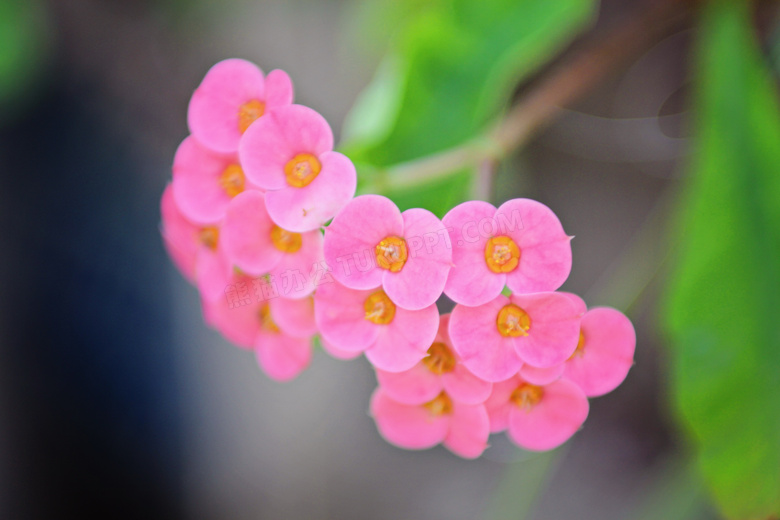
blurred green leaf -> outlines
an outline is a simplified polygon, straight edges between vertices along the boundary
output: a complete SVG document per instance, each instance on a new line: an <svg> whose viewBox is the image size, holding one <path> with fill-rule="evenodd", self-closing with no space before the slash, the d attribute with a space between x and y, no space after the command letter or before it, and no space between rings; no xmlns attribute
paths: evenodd
<svg viewBox="0 0 780 520"><path fill-rule="evenodd" d="M695 153L678 223L679 255L663 314L672 342L674 398L680 417L693 438L700 470L725 516L737 519L765 519L780 515L780 289L780 112L771 72L761 56L751 28L750 2L715 0L703 7L698 47Z"/></svg>
<svg viewBox="0 0 780 520"><path fill-rule="evenodd" d="M596 4L594 0L405 0L404 4L415 5L406 17L388 14L400 24L387 57L372 83L358 100L345 125L344 134L347 138L342 150L357 163L374 167L361 169L361 176L370 176L372 171L432 154L473 139L507 104L516 85L549 59L591 19ZM461 179L440 181L396 201L404 207L418 206L427 208L440 215L468 196L468 174L452 172Z"/></svg>
<svg viewBox="0 0 780 520"><path fill-rule="evenodd" d="M13 113L20 108L18 101L39 75L48 50L49 40L49 28L44 5L38 0L0 0L0 118L5 118L9 112Z"/></svg>

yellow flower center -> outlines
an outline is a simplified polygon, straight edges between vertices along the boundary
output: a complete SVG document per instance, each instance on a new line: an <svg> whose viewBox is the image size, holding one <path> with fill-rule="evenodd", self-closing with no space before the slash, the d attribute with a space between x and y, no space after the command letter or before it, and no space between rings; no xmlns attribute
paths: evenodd
<svg viewBox="0 0 780 520"><path fill-rule="evenodd" d="M200 230L198 234L198 239L201 244L212 250L216 250L218 242L219 235L219 231L217 227L209 226L211 227L205 227Z"/></svg>
<svg viewBox="0 0 780 520"><path fill-rule="evenodd" d="M259 308L258 313L258 318L261 324L261 328L269 332L274 333L279 333L280 329L273 320L270 311L269 305L265 304Z"/></svg>
<svg viewBox="0 0 780 520"><path fill-rule="evenodd" d="M437 397L422 405L429 411L432 416L439 416L445 414L451 414L453 410L452 402L448 395L443 390Z"/></svg>
<svg viewBox="0 0 780 520"><path fill-rule="evenodd" d="M386 269L392 272L399 272L404 266L408 256L407 246L404 239L396 236L388 236L377 244L375 248L375 252L377 264L380 268Z"/></svg>
<svg viewBox="0 0 780 520"><path fill-rule="evenodd" d="M510 238L506 236L497 236L489 239L486 245L485 252L485 258L488 268L492 271L498 273L507 273L513 271L518 265L521 253L519 248L515 242Z"/></svg>
<svg viewBox="0 0 780 520"><path fill-rule="evenodd" d="M229 164L220 175L218 182L225 192L230 197L234 197L244 191L245 183L245 177L242 168L237 164Z"/></svg>
<svg viewBox="0 0 780 520"><path fill-rule="evenodd" d="M321 170L321 162L314 156L307 153L297 155L284 166L285 174L287 182L291 186L299 188L307 186L317 177Z"/></svg>
<svg viewBox="0 0 780 520"><path fill-rule="evenodd" d="M569 359L577 357L581 357L584 353L585 341L585 337L581 329L580 331L578 343L576 348L574 352Z"/></svg>
<svg viewBox="0 0 780 520"><path fill-rule="evenodd" d="M242 135L253 122L264 114L265 108L265 104L258 100L251 100L239 106L238 123L238 127Z"/></svg>
<svg viewBox="0 0 780 520"><path fill-rule="evenodd" d="M428 350L428 354L422 361L429 370L434 373L439 375L444 373L454 371L456 360L453 354L447 346L447 345L441 342L434 342Z"/></svg>
<svg viewBox="0 0 780 520"><path fill-rule="evenodd" d="M499 333L503 336L508 337L512 337L527 336L531 326L531 320L529 315L521 308L513 304L508 304L499 311L496 322Z"/></svg>
<svg viewBox="0 0 780 520"><path fill-rule="evenodd" d="M396 310L396 306L389 298L382 289L372 293L364 302L365 319L373 323L383 325L391 323L394 317Z"/></svg>
<svg viewBox="0 0 780 520"><path fill-rule="evenodd" d="M302 234L288 231L274 225L271 231L271 239L274 246L280 251L287 253L295 253L301 249L302 245Z"/></svg>
<svg viewBox="0 0 780 520"><path fill-rule="evenodd" d="M544 389L541 387L527 383L523 383L511 393L510 400L517 406L528 411L540 402L544 395Z"/></svg>

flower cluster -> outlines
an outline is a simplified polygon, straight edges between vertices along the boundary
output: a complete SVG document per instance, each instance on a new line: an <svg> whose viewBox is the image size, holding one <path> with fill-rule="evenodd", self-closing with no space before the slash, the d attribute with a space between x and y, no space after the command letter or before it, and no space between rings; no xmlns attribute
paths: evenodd
<svg viewBox="0 0 780 520"><path fill-rule="evenodd" d="M529 199L512 199L497 208L487 202L469 201L454 208L441 219L425 209L400 210L392 201L380 195L355 196L356 174L350 159L333 150L333 135L326 121L312 109L292 103L292 85L286 73L276 70L266 76L252 63L236 59L220 62L210 70L190 101L188 120L191 133L180 146L174 159L173 180L162 196L162 235L175 264L199 289L206 321L236 345L255 350L261 368L275 380L291 380L309 365L315 336L326 352L342 360L364 355L376 370L378 386L371 399L371 413L383 438L397 446L419 450L441 444L462 457L477 458L487 446L489 434L505 431L517 445L530 450L549 450L563 443L579 429L588 414L588 399L611 391L622 382L634 360L635 334L630 320L612 308L590 308L576 295L558 291L572 268L570 240L555 214L545 205ZM440 315L437 304L443 294L456 304L451 313Z"/></svg>

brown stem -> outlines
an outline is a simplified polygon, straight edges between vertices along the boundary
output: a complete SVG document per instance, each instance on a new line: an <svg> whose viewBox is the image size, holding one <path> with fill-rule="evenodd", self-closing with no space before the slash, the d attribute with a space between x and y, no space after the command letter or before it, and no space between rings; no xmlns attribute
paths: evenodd
<svg viewBox="0 0 780 520"><path fill-rule="evenodd" d="M648 0L650 6L641 14L621 25L570 57L543 78L511 108L507 115L485 135L475 140L430 156L394 166L387 172L382 186L372 187L379 189L386 187L405 189L446 176L454 171L467 167L476 169L486 161L498 160L522 145L538 130L555 119L561 112L561 108L580 98L615 72L628 61L656 44L688 18L693 1L689 0Z"/></svg>

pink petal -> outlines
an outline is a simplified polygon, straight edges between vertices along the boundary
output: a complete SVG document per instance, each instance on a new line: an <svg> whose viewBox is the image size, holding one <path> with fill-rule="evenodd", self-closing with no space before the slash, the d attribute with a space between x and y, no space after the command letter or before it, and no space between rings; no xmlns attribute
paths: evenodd
<svg viewBox="0 0 780 520"><path fill-rule="evenodd" d="M565 362L575 350L579 337L580 317L575 303L568 297L559 293L551 292L530 294L513 295L510 300L528 313L531 319L530 329L527 336L512 338L517 352L520 357L524 362L540 368L548 368Z"/></svg>
<svg viewBox="0 0 780 520"><path fill-rule="evenodd" d="M617 310L604 307L597 307L587 312L582 319L582 330L585 342L582 354L575 354L565 365L565 377L577 384L587 396L592 397L603 395L615 389L625 378L632 365L636 341L636 334L630 320Z"/></svg>
<svg viewBox="0 0 780 520"><path fill-rule="evenodd" d="M510 399L511 394L516 389L520 382L519 378L515 376L505 381L494 383L491 394L484 404L486 410L490 419L490 429L491 433L497 433L506 430L509 424L509 415L510 409L513 405Z"/></svg>
<svg viewBox="0 0 780 520"><path fill-rule="evenodd" d="M199 228L184 217L179 210L174 201L172 188L170 184L164 190L161 201L161 214L162 218L161 231L168 252L177 267L190 282L194 282L195 278L196 262L199 245L197 238Z"/></svg>
<svg viewBox="0 0 780 520"><path fill-rule="evenodd" d="M375 343L380 331L381 325L377 325L365 319L364 302L373 291L359 291L347 288L336 282L319 285L314 295L315 307L315 320L322 336L325 340L342 350L361 352Z"/></svg>
<svg viewBox="0 0 780 520"><path fill-rule="evenodd" d="M283 254L280 262L269 272L275 281L280 295L286 298L295 299L305 298L314 291L317 279L313 274L314 266L323 260L323 237L321 231L317 230L312 232L302 233L302 246L297 252Z"/></svg>
<svg viewBox="0 0 780 520"><path fill-rule="evenodd" d="M449 430L443 442L444 446L454 453L464 458L473 459L479 457L487 447L487 443L490 432L490 420L484 406L480 405L468 405L454 401Z"/></svg>
<svg viewBox="0 0 780 520"><path fill-rule="evenodd" d="M386 395L381 388L377 388L372 396L371 401L371 414L376 422L379 432L386 441L399 447L409 449L425 449L435 446L443 441L448 432L450 419L447 415L434 416L425 408L421 406L411 406L395 402Z"/></svg>
<svg viewBox="0 0 780 520"><path fill-rule="evenodd" d="M318 176L307 186L301 188L286 186L276 191L269 192L267 198L268 211L274 221L283 228L291 231L304 232L320 228L351 200L355 193L357 180L355 167L347 157L337 152L326 152L318 157L322 165L322 169Z"/></svg>
<svg viewBox="0 0 780 520"><path fill-rule="evenodd" d="M245 131L239 146L239 158L248 179L261 188L269 190L278 190L288 186L284 170L285 165L298 154L308 153L317 157L324 153L332 150L333 144L332 132L326 120L314 110L300 105L288 105L270 109Z"/></svg>
<svg viewBox="0 0 780 520"><path fill-rule="evenodd" d="M288 381L298 376L310 364L312 353L309 339L294 338L283 333L274 333L261 330L257 337L255 346L258 363L265 373L271 378L278 381Z"/></svg>
<svg viewBox="0 0 780 520"><path fill-rule="evenodd" d="M224 296L225 291L230 283L233 275L233 268L226 256L222 247L218 245L217 250L213 251L205 246L200 246L197 259L196 270L196 284L203 298L211 300Z"/></svg>
<svg viewBox="0 0 780 520"><path fill-rule="evenodd" d="M398 272L384 271L383 279L383 287L390 299L399 306L409 310L421 309L435 303L442 293L451 265L451 251L449 247L447 233L440 220L428 210L413 208L402 213L404 228L403 236L407 245L408 257L402 269Z"/></svg>
<svg viewBox="0 0 780 520"><path fill-rule="evenodd" d="M452 266L444 290L445 294L455 302L471 306L478 306L487 303L500 294L505 284L506 278L505 273L494 273L488 267L485 261L484 252L489 235L485 233L486 223L493 225L496 208L490 204L480 201L469 201L456 206L445 215L442 221L449 232L452 251Z"/></svg>
<svg viewBox="0 0 780 520"><path fill-rule="evenodd" d="M547 206L530 199L513 199L500 206L496 212L496 218L501 232L515 241L521 251L520 262L515 270L507 274L506 284L514 293L527 293L553 291L562 285L570 273L572 262L570 239L564 232L561 224L557 217Z"/></svg>
<svg viewBox="0 0 780 520"><path fill-rule="evenodd" d="M587 398L577 385L567 380L563 379L543 387L544 394L540 402L528 410L515 406L511 407L509 415L509 437L520 446L528 450L539 451L550 450L562 444L572 436L582 425L588 415L589 407Z"/></svg>
<svg viewBox="0 0 780 520"><path fill-rule="evenodd" d="M258 304L253 302L247 305L238 305L231 308L224 296L211 301L203 300L204 315L208 316L210 324L219 331L226 339L240 347L249 349L254 347L257 335L260 329L259 310Z"/></svg>
<svg viewBox="0 0 780 520"><path fill-rule="evenodd" d="M296 300L279 297L269 300L270 310L273 321L285 334L295 338L309 339L318 332L314 314L314 302L312 298L296 299Z"/></svg>
<svg viewBox="0 0 780 520"><path fill-rule="evenodd" d="M221 220L231 199L219 182L220 176L228 166L239 163L237 157L233 155L218 155L203 148L191 136L186 138L179 146L174 157L173 172L173 191L177 206L181 209L182 213L194 222L202 224L212 224Z"/></svg>
<svg viewBox="0 0 780 520"><path fill-rule="evenodd" d="M271 238L271 232L274 225L267 213L265 203L265 195L258 191L248 191L237 195L228 206L221 232L220 239L228 257L233 264L245 273L255 276L263 275L280 263L284 254L273 245Z"/></svg>
<svg viewBox="0 0 780 520"><path fill-rule="evenodd" d="M376 373L379 385L390 398L402 404L419 405L431 401L439 395L442 389L442 385L440 377L432 372L422 363L418 363L409 370L395 373L377 369Z"/></svg>
<svg viewBox="0 0 780 520"><path fill-rule="evenodd" d="M510 301L505 296L499 296L487 304L477 307L469 307L462 305L456 305L450 316L449 333L455 350L461 358L464 365L476 376L486 381L495 382L504 380L516 374L522 365L522 361L516 352L511 338L504 337L497 331L496 320L499 311Z"/></svg>
<svg viewBox="0 0 780 520"><path fill-rule="evenodd" d="M269 72L265 79L266 97L266 107L271 108L291 104L294 96L293 84L288 74L284 70L276 69Z"/></svg>
<svg viewBox="0 0 780 520"><path fill-rule="evenodd" d="M566 292L562 291L558 291L558 293L567 296L574 303L577 308L577 312L582 316L587 312L587 306L584 300L579 296L573 293Z"/></svg>
<svg viewBox="0 0 780 520"><path fill-rule="evenodd" d="M474 405L483 403L489 396L491 392L493 384L483 380L473 374L459 361L452 372L445 373L441 375L442 384L445 390L453 399L465 404Z"/></svg>
<svg viewBox="0 0 780 520"><path fill-rule="evenodd" d="M365 351L366 358L377 368L389 372L398 372L408 370L424 358L435 337L439 323L439 315L435 304L420 310L410 311L397 307L393 321L387 325L377 325L379 333L373 346Z"/></svg>
<svg viewBox="0 0 780 520"><path fill-rule="evenodd" d="M320 343L324 351L331 356L337 359L342 360L351 360L361 355L361 351L350 351L341 349L335 346L331 343L324 339L325 338L320 337Z"/></svg>
<svg viewBox="0 0 780 520"><path fill-rule="evenodd" d="M525 364L520 369L519 374L524 380L535 385L546 385L560 379L565 369L565 363L546 368L540 368Z"/></svg>
<svg viewBox="0 0 780 520"><path fill-rule="evenodd" d="M250 62L238 59L228 59L215 64L208 72L192 96L188 110L188 122L191 132L201 144L219 153L232 153L237 150L241 136L239 128L239 110L241 105L252 100L264 101L265 97L265 84L262 71Z"/></svg>
<svg viewBox="0 0 780 520"><path fill-rule="evenodd" d="M376 195L364 195L355 198L344 207L335 217L325 232L324 254L326 262L333 270L333 277L344 285L357 289L367 289L379 287L382 282L383 270L376 266L375 248L379 242L389 236L402 236L404 228L403 216L395 204L385 197Z"/></svg>

